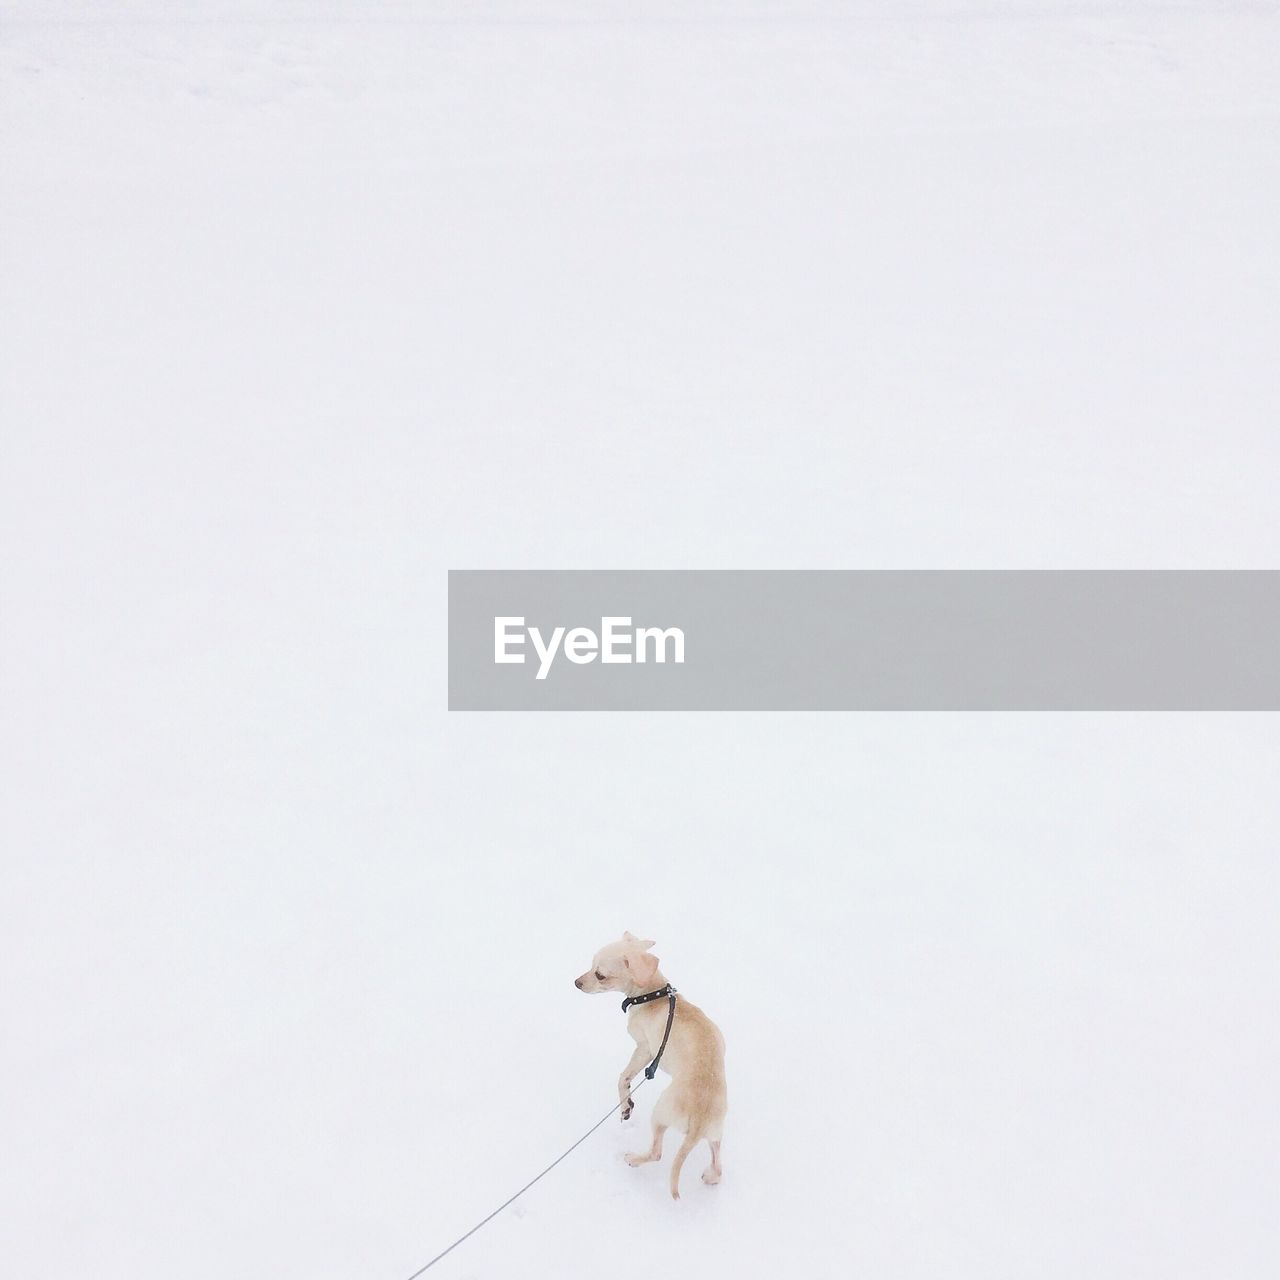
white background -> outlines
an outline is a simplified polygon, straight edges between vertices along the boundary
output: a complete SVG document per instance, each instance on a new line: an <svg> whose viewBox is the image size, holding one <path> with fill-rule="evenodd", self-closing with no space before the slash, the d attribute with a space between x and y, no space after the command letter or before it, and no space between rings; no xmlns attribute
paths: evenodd
<svg viewBox="0 0 1280 1280"><path fill-rule="evenodd" d="M444 712L447 567L1276 567L1280 413L1280 24L1274 4L582 2L61 4L0 2L0 752L0 1255L14 1276L404 1279L603 1114L629 1048L618 1009L572 989L595 947L627 928L655 937L666 973L724 1026L731 1096L723 1185L666 1199L664 1169L627 1170L619 1152L644 1144L648 1097L627 1132L613 1123L431 1275L534 1279L594 1276L1271 1277L1280 1265L1278 722L1265 715L464 716Z"/></svg>

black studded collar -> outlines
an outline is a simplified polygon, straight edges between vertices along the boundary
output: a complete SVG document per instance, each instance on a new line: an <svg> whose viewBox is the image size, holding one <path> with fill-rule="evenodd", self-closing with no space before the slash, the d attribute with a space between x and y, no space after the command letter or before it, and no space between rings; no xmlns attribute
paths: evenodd
<svg viewBox="0 0 1280 1280"><path fill-rule="evenodd" d="M624 998L621 1005L622 1012L626 1012L631 1006L644 1004L671 996L676 994L675 989L668 983L661 989L638 996Z"/></svg>

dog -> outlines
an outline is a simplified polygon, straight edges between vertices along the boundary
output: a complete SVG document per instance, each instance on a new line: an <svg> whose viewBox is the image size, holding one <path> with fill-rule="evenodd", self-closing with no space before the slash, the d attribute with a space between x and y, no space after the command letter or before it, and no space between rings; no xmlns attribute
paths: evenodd
<svg viewBox="0 0 1280 1280"><path fill-rule="evenodd" d="M724 1066L724 1039L718 1027L698 1008L677 995L670 1035L658 1067L671 1076L671 1083L658 1098L652 1114L652 1145L646 1153L626 1153L625 1160L632 1168L661 1159L665 1131L672 1126L686 1134L670 1169L671 1198L679 1200L679 1179L685 1160L700 1140L708 1141L712 1161L701 1177L709 1186L720 1182L722 1172L720 1149L727 1099ZM577 989L591 994L614 992L633 998L663 989L667 984L650 949L656 944L628 933L597 951L590 969L575 980ZM666 997L631 1006L628 1012L628 1031L637 1046L617 1083L624 1122L632 1114L631 1082L660 1052L671 1007Z"/></svg>

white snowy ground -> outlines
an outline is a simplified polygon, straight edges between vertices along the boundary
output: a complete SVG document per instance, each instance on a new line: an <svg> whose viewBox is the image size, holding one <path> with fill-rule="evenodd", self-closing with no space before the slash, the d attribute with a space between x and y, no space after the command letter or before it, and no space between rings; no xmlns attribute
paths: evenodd
<svg viewBox="0 0 1280 1280"><path fill-rule="evenodd" d="M0 537L0 1027L0 1258L15 1277L402 1280L603 1114L628 1047L618 1009L571 988L595 946L627 927L656 937L667 974L725 1028L731 1093L724 1185L667 1200L663 1172L621 1164L645 1130L611 1123L522 1201L438 1267L434 1277L810 1276L1258 1280L1280 1274L1279 722L1268 715L450 716L443 710L447 567L1276 567L1279 548L1280 22L1274 4L581 2L64 4L0 2Z"/></svg>

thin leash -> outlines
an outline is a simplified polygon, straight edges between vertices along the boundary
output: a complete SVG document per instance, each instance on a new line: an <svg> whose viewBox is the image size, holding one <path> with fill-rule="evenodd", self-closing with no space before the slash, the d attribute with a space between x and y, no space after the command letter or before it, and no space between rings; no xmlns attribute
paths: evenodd
<svg viewBox="0 0 1280 1280"><path fill-rule="evenodd" d="M416 1280L513 1203L560 1163L617 1112L625 1105L621 1099L608 1112L550 1164L473 1227L406 1279ZM623 1003L624 1012L630 1004L645 1003L650 1000L666 996L670 1002L664 1034L658 1053L644 1071L644 1078L628 1091L628 1102L642 1085L653 1079L668 1042L674 1018L676 1003L676 991L668 985L665 989L639 998L630 998Z"/></svg>

